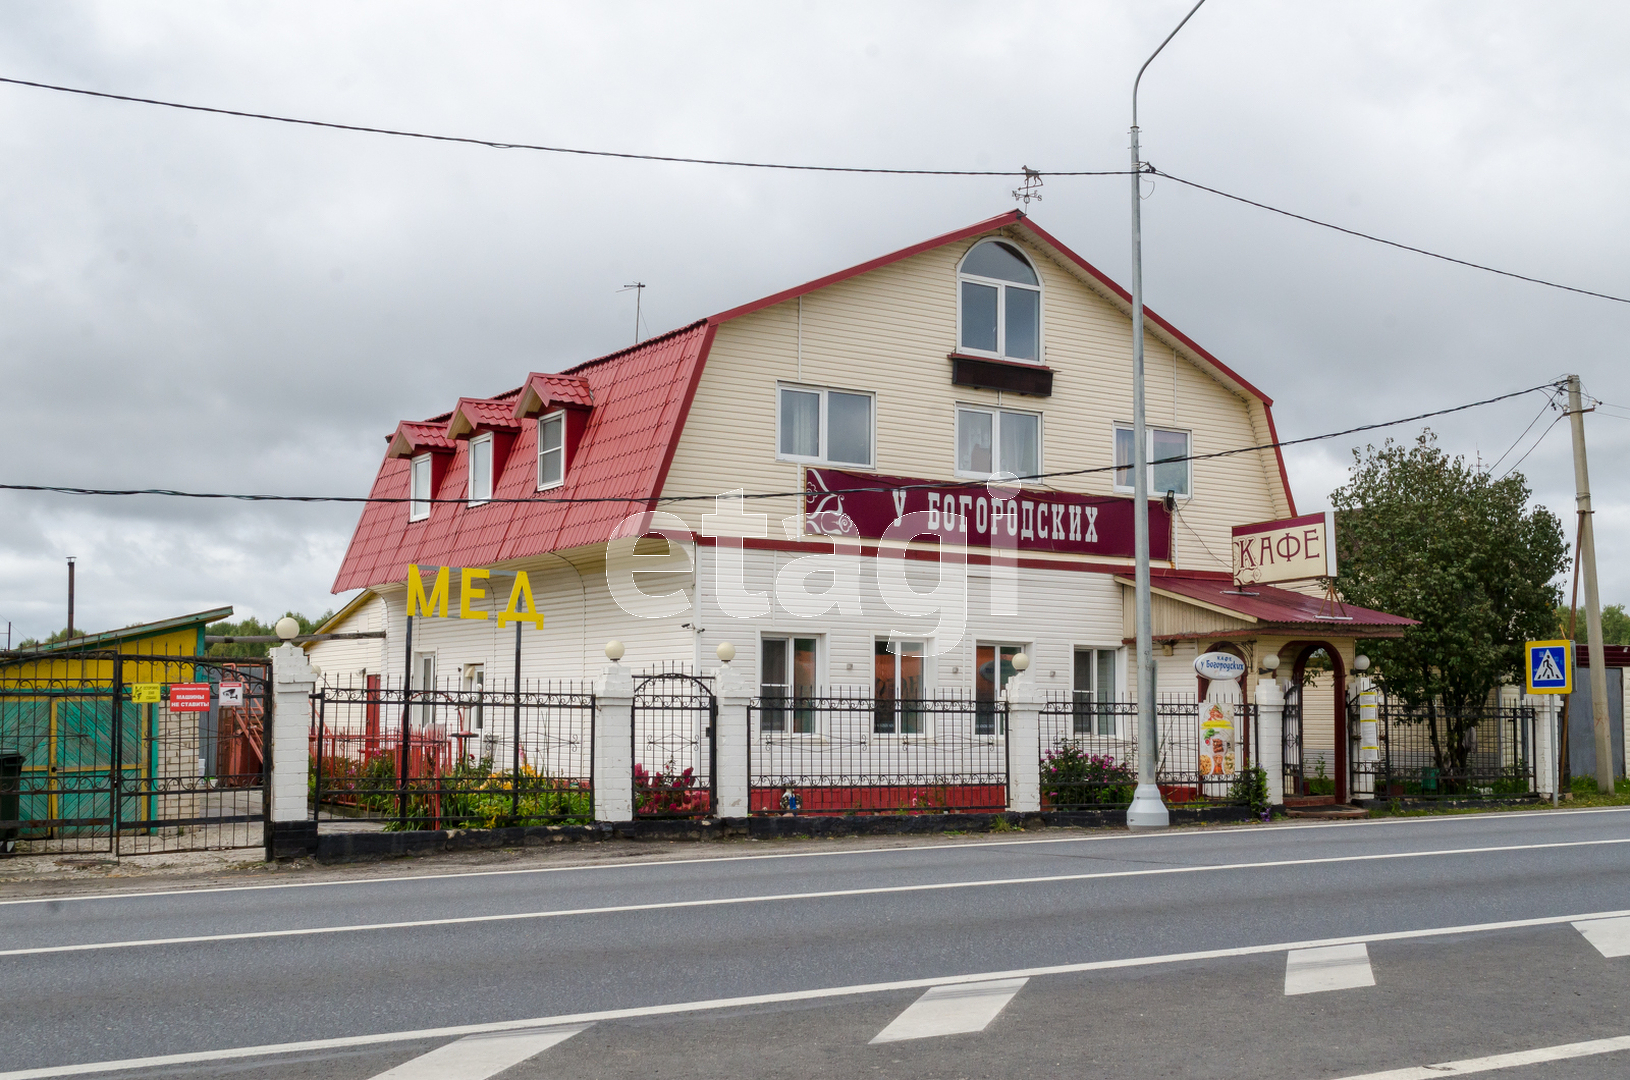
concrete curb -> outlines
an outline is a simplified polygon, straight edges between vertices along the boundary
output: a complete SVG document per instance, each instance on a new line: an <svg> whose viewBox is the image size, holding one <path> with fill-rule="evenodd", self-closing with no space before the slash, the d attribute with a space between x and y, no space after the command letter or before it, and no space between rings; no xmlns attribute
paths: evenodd
<svg viewBox="0 0 1630 1080"><path fill-rule="evenodd" d="M998 831L997 821L1005 821L1009 828L1026 830L1050 827L1125 828L1125 808L1097 811L948 814L888 814L840 816L770 816L728 819L660 819L580 825L532 826L501 828L319 834L314 853L319 862L330 863L453 852L543 846L548 844L613 840L676 841L716 841L747 838L772 839L916 835L953 832L984 833ZM1171 809L1172 824L1237 823L1258 819L1246 807L1223 806L1198 809Z"/></svg>

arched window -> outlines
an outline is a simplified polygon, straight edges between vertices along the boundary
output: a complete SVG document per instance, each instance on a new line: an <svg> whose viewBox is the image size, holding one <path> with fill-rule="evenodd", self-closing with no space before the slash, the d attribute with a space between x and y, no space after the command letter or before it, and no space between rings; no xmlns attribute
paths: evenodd
<svg viewBox="0 0 1630 1080"><path fill-rule="evenodd" d="M1036 361L1041 360L1040 335L1041 293L1039 279L1031 264L1014 244L993 240L979 243L966 254L959 270L959 349L1009 359Z"/></svg>

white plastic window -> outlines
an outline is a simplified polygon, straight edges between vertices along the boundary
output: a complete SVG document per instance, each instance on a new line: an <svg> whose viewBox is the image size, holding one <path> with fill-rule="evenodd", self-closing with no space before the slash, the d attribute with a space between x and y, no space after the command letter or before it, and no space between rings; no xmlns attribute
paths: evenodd
<svg viewBox="0 0 1630 1080"><path fill-rule="evenodd" d="M564 476L564 438L565 416L562 411L540 417L538 421L538 474L537 485L540 490L562 485Z"/></svg>
<svg viewBox="0 0 1630 1080"><path fill-rule="evenodd" d="M1042 473L1040 414L1005 410L958 407L956 427L957 448L955 472L959 477L986 478L1000 471L1019 477L1031 477Z"/></svg>
<svg viewBox="0 0 1630 1080"><path fill-rule="evenodd" d="M430 455L424 454L410 460L410 487L409 520L415 521L427 518L431 512L431 491L432 463Z"/></svg>
<svg viewBox="0 0 1630 1080"><path fill-rule="evenodd" d="M492 498L493 441L490 434L471 439L468 444L469 462L468 502L472 504L484 503Z"/></svg>
<svg viewBox="0 0 1630 1080"><path fill-rule="evenodd" d="M986 241L970 249L959 270L959 348L964 351L1009 359L1037 362L1041 361L1041 288L1035 270L1016 246L1000 241Z"/></svg>
<svg viewBox="0 0 1630 1080"><path fill-rule="evenodd" d="M1148 427L1149 495L1153 498L1163 497L1168 491L1181 498L1192 495L1191 442L1190 433L1182 430ZM1115 430L1115 490L1131 492L1134 488L1134 433L1130 427L1118 426Z"/></svg>
<svg viewBox="0 0 1630 1080"><path fill-rule="evenodd" d="M779 459L812 463L869 467L873 466L874 400L872 394L802 386L781 386L778 390L778 418L777 455Z"/></svg>

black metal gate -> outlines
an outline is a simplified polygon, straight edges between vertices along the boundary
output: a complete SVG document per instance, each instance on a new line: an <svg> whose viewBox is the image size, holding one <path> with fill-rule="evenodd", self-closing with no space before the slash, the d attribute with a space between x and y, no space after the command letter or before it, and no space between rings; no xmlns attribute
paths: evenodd
<svg viewBox="0 0 1630 1080"><path fill-rule="evenodd" d="M711 816L715 802L716 755L714 734L717 720L717 701L706 680L676 671L638 676L632 711L632 762L635 817L645 818L682 818Z"/></svg>
<svg viewBox="0 0 1630 1080"><path fill-rule="evenodd" d="M0 677L0 850L6 853L125 854L263 846L267 783L265 736L271 707L268 660L120 654L101 651L57 655L10 665Z"/></svg>

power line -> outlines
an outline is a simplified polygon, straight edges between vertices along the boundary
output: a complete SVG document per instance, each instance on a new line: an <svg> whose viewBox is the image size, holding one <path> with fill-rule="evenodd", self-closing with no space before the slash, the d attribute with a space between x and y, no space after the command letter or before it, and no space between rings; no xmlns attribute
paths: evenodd
<svg viewBox="0 0 1630 1080"><path fill-rule="evenodd" d="M510 150L522 150L569 155L772 170L864 174L928 176L1017 177L1040 174L1035 170L961 170L842 166L764 162L612 151L495 140L475 137L447 135L224 108L106 92L0 76L0 83L108 100L293 125ZM1076 171L1047 172L1052 176L1106 176L1127 175L1129 170Z"/></svg>
<svg viewBox="0 0 1630 1080"><path fill-rule="evenodd" d="M1317 219L1214 188L1161 171L1150 166L1148 172L1187 186L1283 216L1387 246L1498 275L1561 290L1616 302L1630 304L1630 298L1589 290L1497 268L1446 255Z"/></svg>
<svg viewBox="0 0 1630 1080"><path fill-rule="evenodd" d="M1522 441L1544 415L1547 409L1554 408L1556 403L1556 397L1551 397L1543 405L1530 423L1501 456L1493 464L1488 467L1487 472L1492 472Z"/></svg>
<svg viewBox="0 0 1630 1080"><path fill-rule="evenodd" d="M1039 170L1024 166L1017 170L925 169L849 166L752 161L589 149L441 134L256 112L121 94L0 76L0 83L106 100L292 125L509 150L522 150L589 157L783 171L871 175L989 177L1017 177L1023 179L1027 188L1039 187L1043 177L1121 176L1130 170ZM1420 255L1522 281L1605 300L1630 304L1629 298L1573 286L1484 265L1327 222L1224 191L1147 166L1147 172L1211 194L1303 222Z"/></svg>
<svg viewBox="0 0 1630 1080"><path fill-rule="evenodd" d="M359 496L326 496L192 492L170 489L108 489L0 483L0 490L94 496L156 496L193 499L270 502L365 504L463 504L467 499ZM1560 382L1551 382L1533 387L1451 407L1402 418L1362 425L1334 432L1207 453L1166 457L1151 461L1150 465L1209 460L1311 443L1414 422L1465 411L1541 391L1556 391ZM520 498L491 498L484 501L492 503L627 504L648 502L647 497L637 496L532 496ZM828 490L826 494L880 493L916 489L972 488L985 486L985 480L965 480L885 487L866 486ZM1126 466L1114 465L1042 473L1012 478L1019 481L1036 481L1113 472ZM747 493L740 497L753 500L803 497L809 492L799 491ZM717 499L717 495L659 496L657 503L669 504Z"/></svg>
<svg viewBox="0 0 1630 1080"><path fill-rule="evenodd" d="M1499 479L1503 480L1514 472L1521 464L1544 440L1555 427L1559 423L1570 414L1565 411L1553 420L1552 424L1548 426L1529 448Z"/></svg>

